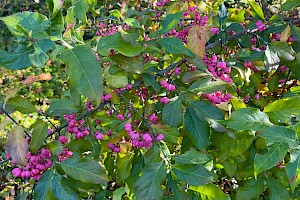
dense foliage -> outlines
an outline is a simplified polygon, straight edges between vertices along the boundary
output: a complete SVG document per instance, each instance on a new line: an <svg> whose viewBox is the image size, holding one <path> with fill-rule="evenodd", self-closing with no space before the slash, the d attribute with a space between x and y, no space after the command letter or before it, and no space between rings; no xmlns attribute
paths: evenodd
<svg viewBox="0 0 300 200"><path fill-rule="evenodd" d="M34 3L34 10L17 10L14 6L0 18L6 29L1 30L2 46L0 50L1 80L2 85L0 98L1 114L1 140L5 140L2 149L0 196L4 198L37 199L179 199L238 199L298 199L300 195L300 148L299 144L300 130L300 85L300 34L298 10L300 2L289 0L278 6L251 1L199 1L142 0L112 1L80 0L48 0Z"/></svg>

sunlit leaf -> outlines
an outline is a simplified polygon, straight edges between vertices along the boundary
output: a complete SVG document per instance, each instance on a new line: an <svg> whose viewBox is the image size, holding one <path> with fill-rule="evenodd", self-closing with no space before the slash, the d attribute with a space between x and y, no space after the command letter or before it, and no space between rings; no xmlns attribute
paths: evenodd
<svg viewBox="0 0 300 200"><path fill-rule="evenodd" d="M47 138L48 134L48 127L47 123L41 120L37 120L33 127L32 135L31 137L30 148L31 152L36 152L43 144L45 139Z"/></svg>
<svg viewBox="0 0 300 200"><path fill-rule="evenodd" d="M137 199L162 199L162 193L161 182L165 179L167 175L166 170L164 166L164 162L161 162L157 163L151 163L145 167L143 171L142 170L142 174L135 184L134 189L135 195Z"/></svg>
<svg viewBox="0 0 300 200"><path fill-rule="evenodd" d="M256 154L254 160L254 173L256 177L257 175L257 174L261 172L269 169L275 166L275 165L283 160L286 154L289 147L288 143L284 142L279 142L281 143L276 143L271 146L267 149L268 151L267 153L263 154Z"/></svg>
<svg viewBox="0 0 300 200"><path fill-rule="evenodd" d="M202 186L190 186L189 189L201 194L201 196L205 196L207 200L230 200L230 197L224 193L223 192L218 186L212 183L209 183L209 184Z"/></svg>
<svg viewBox="0 0 300 200"><path fill-rule="evenodd" d="M249 108L244 108L237 110L233 112L228 120L219 121L220 123L225 125L231 129L236 130L255 130L255 131L259 130L263 130L268 127L272 126L272 123L270 122L267 114L260 111L259 109L255 108L247 107Z"/></svg>

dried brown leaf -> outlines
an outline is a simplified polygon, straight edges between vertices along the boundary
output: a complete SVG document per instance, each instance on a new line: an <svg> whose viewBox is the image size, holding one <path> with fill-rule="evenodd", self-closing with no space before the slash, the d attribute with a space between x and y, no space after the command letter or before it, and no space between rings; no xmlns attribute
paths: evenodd
<svg viewBox="0 0 300 200"><path fill-rule="evenodd" d="M282 42L286 42L290 36L290 26L289 25L281 32L280 37L280 41Z"/></svg>
<svg viewBox="0 0 300 200"><path fill-rule="evenodd" d="M29 85L33 83L37 80L37 76L32 75L28 77L27 78L25 81L23 81L24 86L25 85Z"/></svg>
<svg viewBox="0 0 300 200"><path fill-rule="evenodd" d="M205 45L209 37L209 31L205 28L201 26L197 25L195 25L189 30L187 40L187 45L190 50L200 58L203 58L205 51Z"/></svg>
<svg viewBox="0 0 300 200"><path fill-rule="evenodd" d="M39 75L38 75L37 79L40 80L48 81L52 79L53 78L51 74L47 74L43 73Z"/></svg>
<svg viewBox="0 0 300 200"><path fill-rule="evenodd" d="M25 138L23 136L23 128L19 126L15 126L12 130L13 131L9 132L5 145L5 150L9 153L11 157L13 162L16 164L23 165L27 165L26 153L29 151L29 145Z"/></svg>

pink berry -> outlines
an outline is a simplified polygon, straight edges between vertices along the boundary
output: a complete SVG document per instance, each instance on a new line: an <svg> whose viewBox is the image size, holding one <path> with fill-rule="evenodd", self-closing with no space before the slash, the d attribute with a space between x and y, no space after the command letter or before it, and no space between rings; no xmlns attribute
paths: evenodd
<svg viewBox="0 0 300 200"><path fill-rule="evenodd" d="M63 144L66 144L68 142L68 138L65 136L61 136L57 139Z"/></svg>
<svg viewBox="0 0 300 200"><path fill-rule="evenodd" d="M19 168L15 168L12 170L12 174L16 177L21 177L22 170Z"/></svg>
<svg viewBox="0 0 300 200"><path fill-rule="evenodd" d="M217 68L223 69L226 68L226 62L218 62L217 64Z"/></svg>
<svg viewBox="0 0 300 200"><path fill-rule="evenodd" d="M169 84L168 83L165 79L161 81L160 84L161 86L165 87Z"/></svg>
<svg viewBox="0 0 300 200"><path fill-rule="evenodd" d="M118 114L118 120L123 121L124 120L124 116L122 114Z"/></svg>
<svg viewBox="0 0 300 200"><path fill-rule="evenodd" d="M132 125L130 123L126 123L124 126L124 128L126 132L130 132L132 129Z"/></svg>
<svg viewBox="0 0 300 200"><path fill-rule="evenodd" d="M116 147L115 146L113 143L109 142L108 144L108 148L112 150Z"/></svg>
<svg viewBox="0 0 300 200"><path fill-rule="evenodd" d="M128 84L124 87L128 90L132 90L132 85L130 84Z"/></svg>
<svg viewBox="0 0 300 200"><path fill-rule="evenodd" d="M160 102L165 105L169 102L169 99L166 97L164 97L160 99Z"/></svg>
<svg viewBox="0 0 300 200"><path fill-rule="evenodd" d="M164 139L164 135L162 134L158 134L156 137L157 141L160 141Z"/></svg>
<svg viewBox="0 0 300 200"><path fill-rule="evenodd" d="M121 147L117 146L115 148L114 146L113 152L119 153L120 152L120 148Z"/></svg>

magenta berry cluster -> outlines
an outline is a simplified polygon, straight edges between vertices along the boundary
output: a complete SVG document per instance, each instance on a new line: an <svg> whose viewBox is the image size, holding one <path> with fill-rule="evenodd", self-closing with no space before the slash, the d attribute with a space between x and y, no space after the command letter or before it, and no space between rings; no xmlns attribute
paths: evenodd
<svg viewBox="0 0 300 200"><path fill-rule="evenodd" d="M75 135L75 139L81 138L90 134L90 128L86 126L84 126L85 120L83 119L77 121L75 118L75 114L70 114L72 115L64 115L64 118L68 124L67 128L66 129L68 132Z"/></svg>
<svg viewBox="0 0 300 200"><path fill-rule="evenodd" d="M230 77L231 68L228 66L227 66L226 62L218 62L218 59L216 55L214 53L211 58L208 58L207 55L204 55L203 59L207 67L209 72L215 77L217 77L226 82L230 83L230 84L232 83L232 79Z"/></svg>
<svg viewBox="0 0 300 200"><path fill-rule="evenodd" d="M40 152L37 154L33 154L30 152L29 151L26 155L27 160L28 158L28 164L24 167L17 167L12 170L12 174L16 177L27 178L32 178L35 180L39 180L41 176L46 170L52 166L52 162L50 158L51 158L51 154L49 150L45 148L42 148Z"/></svg>
<svg viewBox="0 0 300 200"><path fill-rule="evenodd" d="M211 102L216 105L217 104L221 104L223 102L227 102L231 99L232 95L228 93L229 94L223 94L220 92L214 92L216 93L208 94L204 94L203 96Z"/></svg>
<svg viewBox="0 0 300 200"><path fill-rule="evenodd" d="M163 79L160 83L160 85L170 92L176 91L174 90L176 89L175 85L171 84L169 84L167 80Z"/></svg>
<svg viewBox="0 0 300 200"><path fill-rule="evenodd" d="M267 29L266 25L260 20L259 20L255 23L257 27L257 29L261 32L262 32Z"/></svg>
<svg viewBox="0 0 300 200"><path fill-rule="evenodd" d="M156 135L156 139L150 132L147 131L143 132L138 132L138 130L134 130L131 123L126 123L124 126L125 131L127 132L132 142L132 145L140 149L141 148L150 148L155 140L160 141L164 139L164 135L162 134L160 134ZM157 122L158 118L156 118L157 116L153 115L153 114L149 116L149 119L153 122Z"/></svg>

